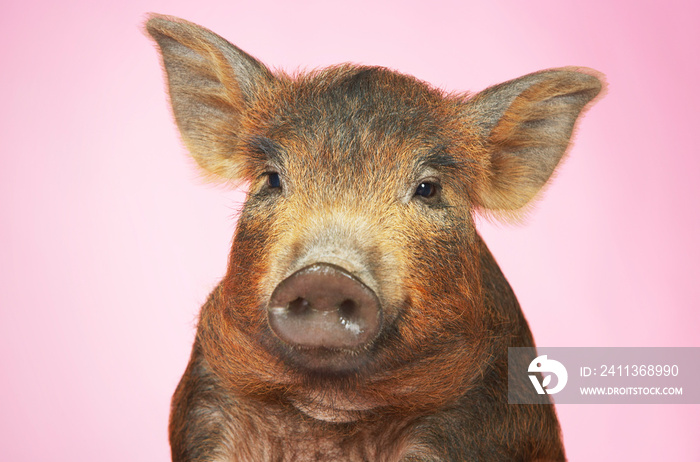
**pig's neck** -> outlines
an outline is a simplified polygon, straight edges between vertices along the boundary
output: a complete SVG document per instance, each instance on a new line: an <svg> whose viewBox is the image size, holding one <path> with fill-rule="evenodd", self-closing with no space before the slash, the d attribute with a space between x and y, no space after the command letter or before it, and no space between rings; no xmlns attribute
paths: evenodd
<svg viewBox="0 0 700 462"><path fill-rule="evenodd" d="M279 460L300 462L309 461L353 461L382 460L397 461L412 450L413 442L409 435L412 427L411 419L403 418L363 418L367 412L359 409L332 409L323 407L324 405L295 402L294 407L265 404L259 408L256 402L247 401L243 406L252 406L256 408L261 418L258 422L260 435L266 435L267 441L250 441L250 445L246 450L256 454L257 460ZM355 403L344 403L350 407L360 407ZM268 432L272 428L276 429L272 432Z"/></svg>

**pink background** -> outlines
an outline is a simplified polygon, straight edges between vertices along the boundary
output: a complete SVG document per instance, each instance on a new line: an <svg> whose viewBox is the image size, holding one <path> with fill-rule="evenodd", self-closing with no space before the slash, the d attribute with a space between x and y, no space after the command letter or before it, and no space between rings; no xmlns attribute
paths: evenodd
<svg viewBox="0 0 700 462"><path fill-rule="evenodd" d="M482 232L519 297L540 346L699 346L700 158L698 150L699 10L694 2L646 2L477 1L429 2L406 1L305 2L261 1L254 6L228 1L11 1L3 3L0 26L0 461L169 461L166 430L170 397L187 361L199 306L224 272L241 193L203 184L180 144L166 103L163 78L153 44L140 33L140 23L148 10L177 15L209 27L275 68L317 67L345 61L389 66L450 90L474 90L543 68L570 65L590 66L607 74L610 91L580 124L578 139L565 164L524 227L482 223ZM700 461L700 405L560 405L558 409L570 460Z"/></svg>

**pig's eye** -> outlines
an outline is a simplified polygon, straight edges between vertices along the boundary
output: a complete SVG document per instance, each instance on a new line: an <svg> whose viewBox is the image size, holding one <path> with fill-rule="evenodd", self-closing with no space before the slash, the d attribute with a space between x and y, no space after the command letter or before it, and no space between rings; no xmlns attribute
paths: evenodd
<svg viewBox="0 0 700 462"><path fill-rule="evenodd" d="M426 181L419 184L415 192L415 196L418 196L424 198L432 198L437 194L439 187L436 183Z"/></svg>
<svg viewBox="0 0 700 462"><path fill-rule="evenodd" d="M267 179L267 185L269 188L274 189L281 188L281 180L279 174L276 172L268 172L266 173Z"/></svg>

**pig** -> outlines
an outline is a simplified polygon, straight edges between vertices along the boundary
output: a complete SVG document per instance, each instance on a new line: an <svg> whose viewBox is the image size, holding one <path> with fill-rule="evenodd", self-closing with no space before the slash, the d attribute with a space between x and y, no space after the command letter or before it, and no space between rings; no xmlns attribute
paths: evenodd
<svg viewBox="0 0 700 462"><path fill-rule="evenodd" d="M507 348L534 347L533 337L513 291L475 227L475 213L509 217L536 199L566 152L577 120L603 88L601 73L585 68L559 68L537 72L470 94L449 94L413 77L382 67L345 64L293 75L275 71L211 31L180 19L152 14L145 25L161 54L173 113L183 141L198 165L210 176L249 188L235 231L226 274L202 307L190 361L173 397L169 427L172 461L565 461L558 419L552 404L521 405L507 404Z"/></svg>

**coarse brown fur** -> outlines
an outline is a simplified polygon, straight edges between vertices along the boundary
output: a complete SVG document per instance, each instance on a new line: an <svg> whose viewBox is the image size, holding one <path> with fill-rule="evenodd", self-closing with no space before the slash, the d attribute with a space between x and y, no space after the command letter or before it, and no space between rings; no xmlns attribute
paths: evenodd
<svg viewBox="0 0 700 462"><path fill-rule="evenodd" d="M153 15L146 26L162 51L176 122L192 155L207 172L225 179L249 181L249 193L235 233L227 274L202 309L191 361L174 397L170 431L173 461L360 461L565 460L558 424L552 405L507 405L507 348L535 344L513 292L475 228L472 214L477 210L508 212L523 207L542 189L565 152L578 115L602 87L591 71L560 69L537 73L488 89L476 95L447 95L413 78L383 68L343 65L296 76L271 71L244 52L203 28L178 19ZM281 342L267 324L266 307L275 287L296 270L319 261L341 266L376 292L384 316L381 331L372 341L358 349L309 352ZM432 183L437 192L428 198L415 195L417 185ZM310 366L317 357L340 364L339 368ZM281 186L269 183L270 172L280 176Z"/></svg>

